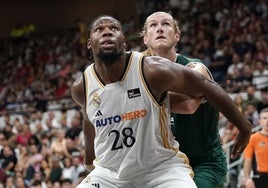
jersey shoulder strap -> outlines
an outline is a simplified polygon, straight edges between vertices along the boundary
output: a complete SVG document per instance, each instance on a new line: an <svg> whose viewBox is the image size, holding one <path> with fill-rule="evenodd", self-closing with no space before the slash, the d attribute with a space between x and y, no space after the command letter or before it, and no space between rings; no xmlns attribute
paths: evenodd
<svg viewBox="0 0 268 188"><path fill-rule="evenodd" d="M197 62L202 63L202 61L200 59L196 58L191 58L178 54L176 59L175 62L176 63L180 64L185 66L186 65L191 62Z"/></svg>

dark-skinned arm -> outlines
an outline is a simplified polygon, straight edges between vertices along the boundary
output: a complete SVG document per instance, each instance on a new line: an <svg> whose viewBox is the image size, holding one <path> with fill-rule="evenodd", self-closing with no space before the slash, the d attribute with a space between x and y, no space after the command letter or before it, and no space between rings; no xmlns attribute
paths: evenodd
<svg viewBox="0 0 268 188"><path fill-rule="evenodd" d="M244 115L238 109L231 98L229 96L217 83L208 79L204 76L195 71L189 69L181 65L172 63L168 60L157 57L146 57L144 60L144 66L143 66L145 78L153 94L159 101L167 91L172 91L177 93L181 93L193 97L206 99L209 102L216 108L231 122L238 128L239 132L235 140L234 146L233 148L231 157L235 157L239 154L241 154L248 143L250 138L251 132L251 124Z"/></svg>
<svg viewBox="0 0 268 188"><path fill-rule="evenodd" d="M174 113L181 114L193 114L198 108L202 100L201 98L193 98L186 95L173 92L167 92L169 93L170 101L170 111Z"/></svg>
<svg viewBox="0 0 268 188"><path fill-rule="evenodd" d="M71 88L71 93L74 101L81 107L81 111L83 115L82 127L83 129L84 139L85 145L84 164L87 170L91 171L94 168L92 164L93 164L93 160L95 159L94 142L95 134L94 126L90 122L88 119L85 109L85 95L83 78L81 77L74 82Z"/></svg>

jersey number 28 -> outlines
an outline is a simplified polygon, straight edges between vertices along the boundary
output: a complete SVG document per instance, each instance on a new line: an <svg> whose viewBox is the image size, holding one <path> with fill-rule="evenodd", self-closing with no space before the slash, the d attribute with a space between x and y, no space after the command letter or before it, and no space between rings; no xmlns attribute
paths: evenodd
<svg viewBox="0 0 268 188"><path fill-rule="evenodd" d="M122 149L124 144L127 147L132 147L134 144L136 140L134 136L133 137L133 132L132 128L124 128L121 133L121 135L119 131L115 130L110 131L108 135L109 137L113 132L115 135L115 139L113 143L111 151L112 150ZM122 143L119 142L120 138L120 136L124 136L123 137Z"/></svg>

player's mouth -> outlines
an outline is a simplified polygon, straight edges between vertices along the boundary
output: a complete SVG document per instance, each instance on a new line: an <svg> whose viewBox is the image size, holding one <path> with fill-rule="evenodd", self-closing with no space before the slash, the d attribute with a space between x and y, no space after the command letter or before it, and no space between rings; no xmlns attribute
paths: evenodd
<svg viewBox="0 0 268 188"><path fill-rule="evenodd" d="M157 36L156 39L156 40L167 39L165 37L160 35L161 36Z"/></svg>
<svg viewBox="0 0 268 188"><path fill-rule="evenodd" d="M101 47L106 48L111 48L115 46L115 43L113 41L109 40L104 40L106 41L101 42Z"/></svg>

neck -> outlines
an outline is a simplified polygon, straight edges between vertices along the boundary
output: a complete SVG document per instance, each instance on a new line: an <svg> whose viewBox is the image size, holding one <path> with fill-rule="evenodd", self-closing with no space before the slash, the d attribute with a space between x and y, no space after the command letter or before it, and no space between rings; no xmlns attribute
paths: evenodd
<svg viewBox="0 0 268 188"><path fill-rule="evenodd" d="M126 60L126 56L125 54L121 56L118 59L111 63L109 63L98 60L95 61L95 71L100 79L101 79L103 83L107 84L117 82L121 78L127 64Z"/></svg>
<svg viewBox="0 0 268 188"><path fill-rule="evenodd" d="M157 56L158 56L168 59L173 62L175 62L175 61L177 57L177 55L175 49L171 49L166 51L165 50L161 50L157 51L151 50L152 55Z"/></svg>
<svg viewBox="0 0 268 188"><path fill-rule="evenodd" d="M263 135L268 136L268 132L263 129L260 131Z"/></svg>

